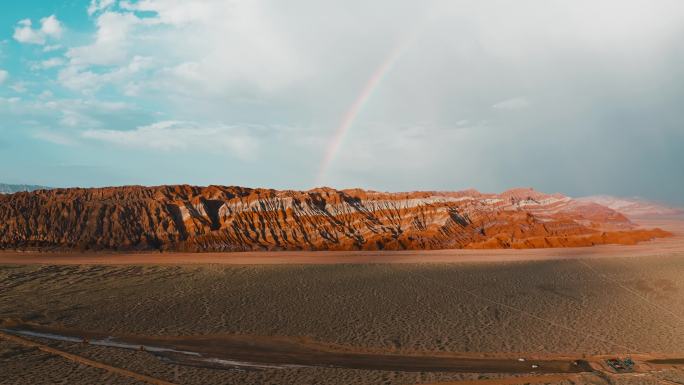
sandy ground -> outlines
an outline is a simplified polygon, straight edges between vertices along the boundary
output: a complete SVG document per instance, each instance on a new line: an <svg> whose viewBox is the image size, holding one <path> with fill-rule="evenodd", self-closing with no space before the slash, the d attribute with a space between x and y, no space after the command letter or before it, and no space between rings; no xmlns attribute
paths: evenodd
<svg viewBox="0 0 684 385"><path fill-rule="evenodd" d="M110 333L156 336L179 336L223 334L296 337L356 350L404 353L426 352L433 354L448 352L535 355L579 355L643 353L684 354L684 253L680 223L673 223L664 228L677 233L675 237L635 246L553 250L455 251L393 254L301 255L298 264L264 264L272 255L256 264L238 264L250 255L176 255L178 262L157 263L145 258L122 264L103 264L115 261L112 255L76 256L66 255L47 263L10 264L19 254L4 254L0 260L0 318L17 318L38 324ZM491 374L432 373L326 368L300 368L253 371L217 370L164 363L148 353L44 340L44 344L118 367L179 384L411 384L503 377ZM137 382L6 341L0 341L0 384L125 384ZM609 380L617 384L654 383L656 376L684 383L681 371L662 368L662 372L645 377L613 376ZM593 375L565 381L552 380L548 383L606 383ZM83 258L96 258L96 264L77 264ZM203 264L206 260L226 264Z"/></svg>

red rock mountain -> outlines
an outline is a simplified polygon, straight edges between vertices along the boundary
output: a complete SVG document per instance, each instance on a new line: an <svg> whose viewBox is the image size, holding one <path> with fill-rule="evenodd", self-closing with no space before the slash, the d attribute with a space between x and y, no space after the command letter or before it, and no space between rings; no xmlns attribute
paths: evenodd
<svg viewBox="0 0 684 385"><path fill-rule="evenodd" d="M283 191L219 186L199 187L181 185L177 186L144 187L134 186L108 188L40 190L0 196L0 248L40 248L114 250L233 251L254 250L302 250L492 248L522 248L584 246L611 243L629 244L669 234L660 230L639 230L622 214L599 204L574 200L560 194L548 195L529 189L513 189L500 194L486 194L475 191L387 193L359 190L338 190L323 188L306 191Z"/></svg>

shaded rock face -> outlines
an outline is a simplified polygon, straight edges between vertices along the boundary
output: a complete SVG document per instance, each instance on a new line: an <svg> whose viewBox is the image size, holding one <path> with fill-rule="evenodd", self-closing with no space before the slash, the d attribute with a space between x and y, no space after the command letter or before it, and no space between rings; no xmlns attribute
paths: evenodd
<svg viewBox="0 0 684 385"><path fill-rule="evenodd" d="M658 230L634 230L634 225L622 214L593 202L580 202L558 194L548 195L529 189L515 189L499 194L484 194L476 191L388 193L359 190L338 190L323 188L306 191L282 191L219 186L199 187L183 185L152 187L129 186L109 188L44 190L0 196L0 248L42 248L114 250L235 251L260 250L381 250L466 248L520 248L586 246L605 243L632 243L668 234Z"/></svg>

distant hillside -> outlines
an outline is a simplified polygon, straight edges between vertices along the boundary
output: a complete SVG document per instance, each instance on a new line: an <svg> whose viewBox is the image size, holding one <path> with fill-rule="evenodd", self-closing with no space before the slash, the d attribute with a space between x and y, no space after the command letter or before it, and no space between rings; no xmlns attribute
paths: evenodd
<svg viewBox="0 0 684 385"><path fill-rule="evenodd" d="M629 217L635 218L657 216L671 216L684 214L684 209L669 206L661 203L646 200L639 198L624 198L605 195L598 195L588 197L578 198L579 201L595 203L609 208L619 212Z"/></svg>
<svg viewBox="0 0 684 385"><path fill-rule="evenodd" d="M26 192L44 189L49 189L49 187L37 185L25 185L21 184L21 185L8 184L0 183L0 194L10 194L18 192Z"/></svg>

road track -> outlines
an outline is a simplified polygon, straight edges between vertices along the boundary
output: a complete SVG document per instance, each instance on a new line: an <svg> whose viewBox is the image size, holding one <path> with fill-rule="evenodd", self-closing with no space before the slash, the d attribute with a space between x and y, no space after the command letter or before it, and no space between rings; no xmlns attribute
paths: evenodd
<svg viewBox="0 0 684 385"><path fill-rule="evenodd" d="M163 380L138 373L96 361L74 354L50 347L50 346L0 331L0 338L23 346L35 348L47 353L62 357L70 361L107 371L122 376L145 382L154 385L176 385L176 384Z"/></svg>

